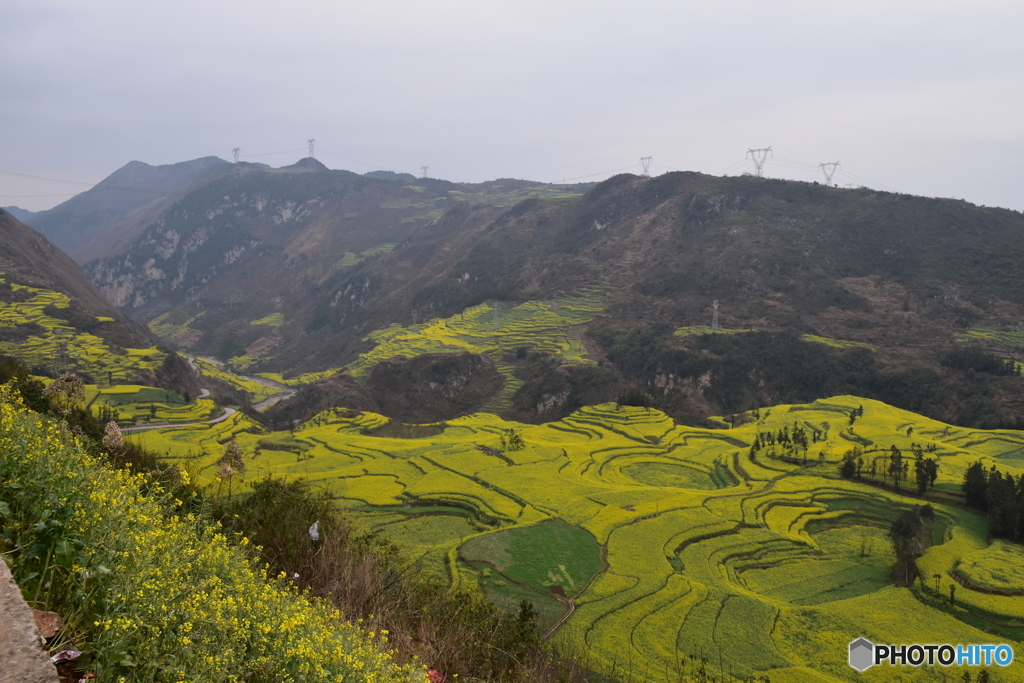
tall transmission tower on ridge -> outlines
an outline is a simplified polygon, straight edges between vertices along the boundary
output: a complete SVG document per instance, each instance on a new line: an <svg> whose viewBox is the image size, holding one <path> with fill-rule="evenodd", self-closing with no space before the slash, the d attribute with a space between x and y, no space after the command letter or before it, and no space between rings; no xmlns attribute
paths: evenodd
<svg viewBox="0 0 1024 683"><path fill-rule="evenodd" d="M712 330L718 330L719 328L718 314L719 302L718 300L714 300L713 305L713 309Z"/></svg>
<svg viewBox="0 0 1024 683"><path fill-rule="evenodd" d="M421 166L422 176L424 178L428 177L428 175L429 165L423 165L425 166Z"/></svg>
<svg viewBox="0 0 1024 683"><path fill-rule="evenodd" d="M833 176L840 166L839 161L834 163L820 163L820 166L826 179L826 185L833 186L832 180Z"/></svg>
<svg viewBox="0 0 1024 683"><path fill-rule="evenodd" d="M642 169L641 177L650 177L649 170L652 162L653 156L648 156L646 157L640 157L640 162Z"/></svg>
<svg viewBox="0 0 1024 683"><path fill-rule="evenodd" d="M749 148L747 153L752 160L755 166L755 177L763 177L763 167L765 162L772 154L772 147L766 148Z"/></svg>
<svg viewBox="0 0 1024 683"><path fill-rule="evenodd" d="M309 151L309 158L315 158L314 151L315 142L315 138L307 139L307 143Z"/></svg>
<svg viewBox="0 0 1024 683"><path fill-rule="evenodd" d="M232 149L234 161L236 164L239 162L240 152L240 147L236 147Z"/></svg>

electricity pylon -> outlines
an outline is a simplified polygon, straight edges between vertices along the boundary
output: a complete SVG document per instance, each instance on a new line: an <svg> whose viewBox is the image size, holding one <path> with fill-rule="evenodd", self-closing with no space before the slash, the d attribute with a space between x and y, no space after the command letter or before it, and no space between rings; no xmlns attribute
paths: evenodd
<svg viewBox="0 0 1024 683"><path fill-rule="evenodd" d="M772 147L758 149L749 148L747 153L751 158L755 166L755 177L763 177L763 166L765 162L772 154Z"/></svg>
<svg viewBox="0 0 1024 683"><path fill-rule="evenodd" d="M826 179L826 185L833 186L832 180L833 176L840 166L839 161L834 163L820 163L820 166Z"/></svg>
<svg viewBox="0 0 1024 683"><path fill-rule="evenodd" d="M240 147L236 147L231 151L233 152L234 162L236 165L239 161L240 153Z"/></svg>
<svg viewBox="0 0 1024 683"><path fill-rule="evenodd" d="M315 158L314 154L315 138L307 139L307 143L309 151L309 158Z"/></svg>
<svg viewBox="0 0 1024 683"><path fill-rule="evenodd" d="M640 162L642 169L641 177L649 177L649 169L651 165L653 157L651 155L646 157L641 157Z"/></svg>
<svg viewBox="0 0 1024 683"><path fill-rule="evenodd" d="M428 177L429 164L424 166L421 166L422 176L424 178Z"/></svg>

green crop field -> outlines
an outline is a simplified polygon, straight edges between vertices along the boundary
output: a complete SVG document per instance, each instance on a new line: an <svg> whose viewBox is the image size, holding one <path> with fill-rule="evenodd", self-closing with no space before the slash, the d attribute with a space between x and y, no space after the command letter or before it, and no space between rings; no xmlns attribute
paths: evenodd
<svg viewBox="0 0 1024 683"><path fill-rule="evenodd" d="M1011 544L987 542L985 518L949 503L968 465L977 460L1018 477L1024 473L1024 432L959 429L871 400L842 396L805 405L782 405L750 414L751 421L733 429L702 429L678 425L660 411L609 404L587 407L558 422L539 425L516 424L485 413L460 418L421 432L380 429L388 420L378 415L324 411L292 432L267 433L238 413L222 423L183 426L140 433L134 438L182 464L220 495L245 493L246 483L267 475L308 479L330 491L339 506L356 511L439 577L476 585L498 603L514 608L522 598L534 602L546 628L574 609L555 636L556 642L583 644L601 669L652 681L676 680L680 657L705 657L735 679L766 671L773 681L890 681L893 671L879 666L859 675L846 664L847 643L858 637L889 643L1016 643L1024 634L1024 553ZM939 488L928 499L936 509L935 542L918 561L924 579L907 588L895 587L891 577L894 555L887 531L895 517L921 499L871 483L840 479L837 472L843 454L858 445L868 460L885 455L894 444L908 454L914 442L939 461ZM798 426L815 436L806 454L782 452L773 445L751 454L754 438ZM215 463L233 436L245 450L246 473L226 482L218 479ZM941 681L949 671L923 667L901 671L902 681ZM1024 681L1024 667L1016 663L995 673L997 681ZM501 434L515 428L525 444L521 450L503 450ZM978 588L959 587L954 608L945 597L955 576ZM864 412L851 427L848 414L862 406ZM566 597L555 597L550 586L561 586ZM492 314L483 308L476 318L486 322Z"/></svg>
<svg viewBox="0 0 1024 683"><path fill-rule="evenodd" d="M979 339L999 344L1010 349L1020 350L1024 350L1024 325L1017 325L1003 329L989 328L972 328L965 334L959 336L964 340Z"/></svg>

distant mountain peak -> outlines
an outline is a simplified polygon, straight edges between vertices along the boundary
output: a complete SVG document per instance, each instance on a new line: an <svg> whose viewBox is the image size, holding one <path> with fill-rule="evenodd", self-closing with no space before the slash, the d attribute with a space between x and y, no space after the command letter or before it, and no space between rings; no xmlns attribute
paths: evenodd
<svg viewBox="0 0 1024 683"><path fill-rule="evenodd" d="M30 211L16 206L8 206L6 207L0 207L15 217L15 218L23 223L28 224L37 212Z"/></svg>

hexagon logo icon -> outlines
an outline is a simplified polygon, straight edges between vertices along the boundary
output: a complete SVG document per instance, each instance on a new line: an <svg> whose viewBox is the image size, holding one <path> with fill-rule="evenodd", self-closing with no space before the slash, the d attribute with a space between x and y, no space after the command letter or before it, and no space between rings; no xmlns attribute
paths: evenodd
<svg viewBox="0 0 1024 683"><path fill-rule="evenodd" d="M873 644L865 638L861 637L849 644L849 655L848 662L851 667L861 672L873 666Z"/></svg>

